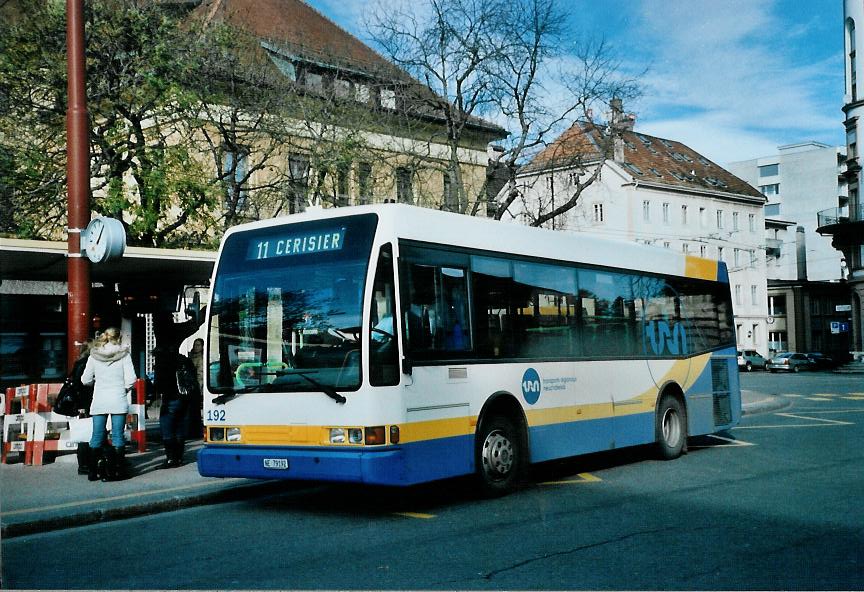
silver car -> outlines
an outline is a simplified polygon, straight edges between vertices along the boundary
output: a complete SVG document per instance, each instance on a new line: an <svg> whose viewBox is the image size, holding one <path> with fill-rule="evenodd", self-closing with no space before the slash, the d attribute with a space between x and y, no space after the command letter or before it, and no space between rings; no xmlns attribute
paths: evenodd
<svg viewBox="0 0 864 592"><path fill-rule="evenodd" d="M814 362L803 353L787 352L778 355L771 359L766 367L770 372L787 371L796 373L802 370L811 370L815 366Z"/></svg>
<svg viewBox="0 0 864 592"><path fill-rule="evenodd" d="M739 350L737 353L737 360L739 369L742 369L748 372L752 371L754 368L765 369L767 361L755 350Z"/></svg>

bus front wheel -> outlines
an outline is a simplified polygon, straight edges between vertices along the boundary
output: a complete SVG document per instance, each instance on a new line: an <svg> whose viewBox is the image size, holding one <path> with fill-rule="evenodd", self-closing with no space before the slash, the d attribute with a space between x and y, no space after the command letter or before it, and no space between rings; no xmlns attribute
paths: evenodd
<svg viewBox="0 0 864 592"><path fill-rule="evenodd" d="M665 396L661 401L657 413L657 443L661 457L669 460L677 458L683 453L686 443L687 433L685 412L681 401L673 396Z"/></svg>
<svg viewBox="0 0 864 592"><path fill-rule="evenodd" d="M477 467L481 488L486 495L501 495L510 491L515 487L521 472L524 457L519 433L511 420L502 416L494 416L484 423L479 434L477 452Z"/></svg>

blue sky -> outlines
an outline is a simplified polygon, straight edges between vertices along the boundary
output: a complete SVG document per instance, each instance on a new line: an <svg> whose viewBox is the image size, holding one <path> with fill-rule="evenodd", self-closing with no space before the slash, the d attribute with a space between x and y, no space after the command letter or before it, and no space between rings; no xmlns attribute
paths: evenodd
<svg viewBox="0 0 864 592"><path fill-rule="evenodd" d="M842 0L562 0L572 10L571 26L575 37L606 38L626 72L646 72L640 80L644 97L624 108L637 114L636 130L680 141L720 164L774 154L777 146L811 140L837 146L844 144ZM318 10L364 41L369 41L362 23L365 0L306 0Z"/></svg>

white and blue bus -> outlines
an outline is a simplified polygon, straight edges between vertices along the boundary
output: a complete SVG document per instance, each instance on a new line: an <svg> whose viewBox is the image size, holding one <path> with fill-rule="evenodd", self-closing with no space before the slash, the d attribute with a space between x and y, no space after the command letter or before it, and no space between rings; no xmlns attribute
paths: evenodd
<svg viewBox="0 0 864 592"><path fill-rule="evenodd" d="M726 264L630 243L610 241L588 235L543 230L396 204L321 210L231 228L223 239L212 283L206 353L208 364L204 412L207 438L197 460L204 476L328 480L393 485L407 485L473 473L490 493L510 490L529 463L636 445L654 444L665 459L684 453L688 437L731 429L740 420L741 410L732 309Z"/></svg>

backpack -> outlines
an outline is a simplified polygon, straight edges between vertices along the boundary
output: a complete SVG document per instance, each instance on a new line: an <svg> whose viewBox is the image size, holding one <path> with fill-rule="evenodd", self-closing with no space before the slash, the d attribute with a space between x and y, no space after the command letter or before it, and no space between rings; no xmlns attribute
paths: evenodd
<svg viewBox="0 0 864 592"><path fill-rule="evenodd" d="M79 397L78 386L71 376L66 378L57 396L53 405L53 411L58 414L66 416L78 416L78 405Z"/></svg>
<svg viewBox="0 0 864 592"><path fill-rule="evenodd" d="M200 389L198 381L196 368L189 358L183 355L178 354L176 377L177 388L178 394L181 399L193 399L200 396Z"/></svg>

